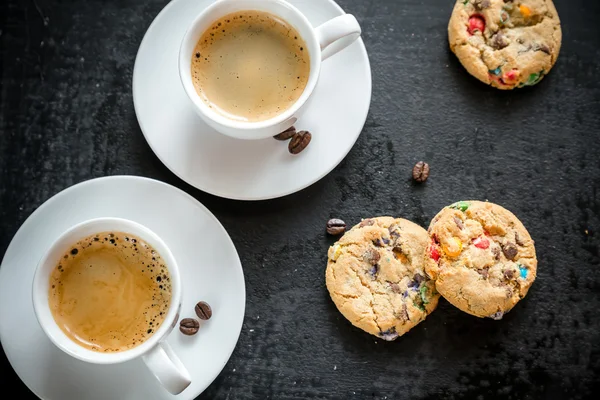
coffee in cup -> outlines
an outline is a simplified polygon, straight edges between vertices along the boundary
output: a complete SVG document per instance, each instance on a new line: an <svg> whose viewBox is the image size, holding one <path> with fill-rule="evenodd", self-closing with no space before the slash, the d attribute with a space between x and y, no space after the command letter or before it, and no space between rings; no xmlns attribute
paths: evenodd
<svg viewBox="0 0 600 400"><path fill-rule="evenodd" d="M56 323L69 339L88 349L105 353L125 351L135 347L146 341L163 323L171 302L171 286L169 270L165 262L157 251L137 236L122 232L113 231L99 233L80 240L68 249L58 261L50 276L49 289L49 306Z"/></svg>
<svg viewBox="0 0 600 400"><path fill-rule="evenodd" d="M310 57L307 45L295 28L277 16L266 12L254 11L240 11L226 15L213 22L201 36L192 52L191 69L192 81L197 93L208 106L222 115L232 120L252 122L268 120L290 108L301 96L307 84L310 73Z"/></svg>

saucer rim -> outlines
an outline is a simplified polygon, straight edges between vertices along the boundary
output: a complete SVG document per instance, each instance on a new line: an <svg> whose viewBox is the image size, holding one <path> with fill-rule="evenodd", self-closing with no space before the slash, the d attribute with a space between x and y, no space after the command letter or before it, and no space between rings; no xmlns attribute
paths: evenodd
<svg viewBox="0 0 600 400"><path fill-rule="evenodd" d="M318 182L334 170L348 155L355 145L363 130L367 120L372 98L373 85L372 78L372 71L368 54L362 36L354 42L358 43L361 51L361 57L365 59L367 68L366 70L368 86L368 106L361 118L362 122L359 132L349 145L347 151L341 153L340 157L320 174L317 175L306 183L298 187L274 194L257 196L226 194L219 190L214 190L192 183L192 179L186 179L168 163L164 159L149 139L138 111L138 104L141 100L136 101L136 82L136 72L138 69L138 61L141 50L147 40L147 34L158 22L163 13L166 13L173 4L181 0L171 0L156 16L146 30L137 51L132 72L132 99L137 122L146 142L149 146L155 155L165 167L179 179L197 189L209 194L222 198L241 201L260 201L281 198L301 191ZM347 14L341 6L334 0L325 0L334 6L340 15ZM196 118L201 118L198 114Z"/></svg>
<svg viewBox="0 0 600 400"><path fill-rule="evenodd" d="M244 300L242 304L242 317L240 321L236 339L228 354L225 362L210 379L209 383L197 393L193 394L190 399L195 398L203 393L216 379L223 371L230 359L239 341L243 327L246 310L246 304L247 300L245 276L244 277L243 266L236 247L234 243L226 229L211 211L203 204L195 198L181 189L162 181L155 179L142 176L130 175L113 175L88 179L67 187L61 190L48 198L30 214L20 226L13 236L4 254L0 263L0 281L4 280L3 266L6 260L7 256L15 245L15 237L43 211L50 200L63 197L72 191L88 185L97 183L98 181L115 180L126 180L137 181L139 180L159 184L182 194L202 209L211 218L215 221L231 243L234 253L239 262L243 293L242 291L242 297ZM13 359L12 354L7 351L5 346L2 346L5 355L12 369L23 384L27 387L29 391L42 400L47 400L47 398L41 395L28 384L17 370L13 366ZM5 342L1 329L0 331L0 345Z"/></svg>

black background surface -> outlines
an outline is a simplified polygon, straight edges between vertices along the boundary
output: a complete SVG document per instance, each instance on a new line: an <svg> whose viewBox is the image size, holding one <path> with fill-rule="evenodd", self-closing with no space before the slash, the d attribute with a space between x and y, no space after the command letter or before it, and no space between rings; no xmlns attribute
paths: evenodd
<svg viewBox="0 0 600 400"><path fill-rule="evenodd" d="M548 77L535 87L506 93L487 87L469 76L447 48L447 25L453 0L339 0L340 6L360 19L373 73L373 98L367 123L354 149L332 173L308 189L282 199L252 203L225 200L205 194L180 181L161 164L143 138L134 113L131 91L133 61L145 31L166 0L81 1L77 0L2 0L0 7L1 106L0 121L0 255L4 253L17 229L38 206L62 189L91 178L121 174L141 175L165 181L187 191L208 207L229 231L242 260L247 288L247 309L241 338L226 368L199 399L456 399L467 398L556 399L589 398L600 391L600 65L600 2L593 0L555 0L563 25L563 46L558 62ZM339 314L329 298L324 282L327 247L335 241L323 233L326 219L336 216L354 224L362 217L390 214L405 217L425 226L440 208L460 199L483 199L502 204L519 216L536 242L539 261L537 280L526 298L501 321L483 320L462 313L444 301L426 321L395 342L387 343L354 328ZM0 384L20 399L34 398L0 352ZM420 158L431 163L430 181L420 186L411 184L410 169Z"/></svg>

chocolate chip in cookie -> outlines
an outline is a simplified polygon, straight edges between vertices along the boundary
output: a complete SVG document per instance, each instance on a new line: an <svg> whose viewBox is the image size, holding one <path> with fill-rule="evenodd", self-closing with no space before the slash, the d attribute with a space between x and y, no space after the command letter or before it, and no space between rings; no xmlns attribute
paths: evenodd
<svg viewBox="0 0 600 400"><path fill-rule="evenodd" d="M372 265L376 265L379 261L381 257L378 251L374 249L368 249L363 255L363 259L368 263Z"/></svg>
<svg viewBox="0 0 600 400"><path fill-rule="evenodd" d="M501 252L499 248L498 247L494 247L493 249L492 247L492 253L494 257L495 260L500 260Z"/></svg>
<svg viewBox="0 0 600 400"><path fill-rule="evenodd" d="M381 338L387 341L392 341L396 339L399 335L396 331L393 327L385 331L382 331L379 335Z"/></svg>
<svg viewBox="0 0 600 400"><path fill-rule="evenodd" d="M540 45L536 45L534 48L535 51L541 51L549 55L551 55L551 51L549 47L547 45L543 44L538 44Z"/></svg>
<svg viewBox="0 0 600 400"><path fill-rule="evenodd" d="M499 311L489 316L491 318L495 320L501 320L504 314L502 311Z"/></svg>
<svg viewBox="0 0 600 400"><path fill-rule="evenodd" d="M399 229L397 225L394 224L388 228L388 231L391 237L395 240L399 239L400 237Z"/></svg>
<svg viewBox="0 0 600 400"><path fill-rule="evenodd" d="M413 289L416 290L420 287L421 283L425 281L426 279L424 276L418 273L417 273L413 276L413 280L408 286L408 287Z"/></svg>
<svg viewBox="0 0 600 400"><path fill-rule="evenodd" d="M520 246L524 246L525 244L521 239L518 233L518 231L515 231L515 240L516 244Z"/></svg>
<svg viewBox="0 0 600 400"><path fill-rule="evenodd" d="M372 279L376 279L377 275L377 274L379 271L379 267L376 263L376 265L373 265L369 270L369 275L370 275Z"/></svg>
<svg viewBox="0 0 600 400"><path fill-rule="evenodd" d="M499 50L504 48L508 46L509 42L505 35L500 32L498 32L492 36L491 41L491 46L496 49Z"/></svg>
<svg viewBox="0 0 600 400"><path fill-rule="evenodd" d="M511 242L507 242L502 246L502 250L505 256L508 260L514 260L518 253L517 247L512 243Z"/></svg>
<svg viewBox="0 0 600 400"><path fill-rule="evenodd" d="M486 268L478 269L477 271L482 277L485 280L487 280L489 275L489 267L484 267Z"/></svg>
<svg viewBox="0 0 600 400"><path fill-rule="evenodd" d="M490 7L491 3L491 1L489 0L474 0L474 7L479 11L485 10L486 9Z"/></svg>
<svg viewBox="0 0 600 400"><path fill-rule="evenodd" d="M373 243L375 246L382 247L389 244L390 242L390 240L384 237L380 238L378 238L373 240Z"/></svg>
<svg viewBox="0 0 600 400"><path fill-rule="evenodd" d="M455 216L454 215L453 219L460 230L464 229L464 225L462 221L459 217Z"/></svg>

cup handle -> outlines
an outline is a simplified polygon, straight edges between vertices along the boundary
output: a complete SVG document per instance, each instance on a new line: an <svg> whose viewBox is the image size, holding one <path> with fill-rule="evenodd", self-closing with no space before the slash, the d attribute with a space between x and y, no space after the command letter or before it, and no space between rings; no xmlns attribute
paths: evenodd
<svg viewBox="0 0 600 400"><path fill-rule="evenodd" d="M142 357L146 365L167 391L174 395L179 394L190 385L191 379L188 371L167 342L161 342Z"/></svg>
<svg viewBox="0 0 600 400"><path fill-rule="evenodd" d="M361 35L361 29L359 23L353 15L349 14L345 14L334 18L324 23L315 29L317 39L319 42L322 52L322 61L337 53L352 44Z"/></svg>

